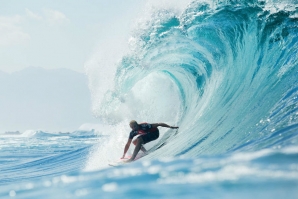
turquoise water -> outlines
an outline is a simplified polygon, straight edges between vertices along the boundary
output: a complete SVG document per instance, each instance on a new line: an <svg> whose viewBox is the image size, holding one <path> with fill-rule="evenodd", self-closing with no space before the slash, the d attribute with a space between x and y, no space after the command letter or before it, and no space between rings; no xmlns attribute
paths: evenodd
<svg viewBox="0 0 298 199"><path fill-rule="evenodd" d="M210 2L193 1L181 12L164 8L152 10L150 17L140 20L139 25L132 31L127 52L121 57L111 78L97 88L90 86L94 104L94 113L99 119L100 127L96 130L65 133L55 133L38 131L26 132L22 134L1 136L0 197L35 198L137 198L267 198L298 198L298 61L297 57L298 39L297 2L256 1ZM150 150L150 154L131 164L113 168L107 166L109 161L117 160L122 154L129 132L128 122L132 119L149 122L163 122L180 127L178 132L162 128L160 139L145 146ZM94 73L90 78L90 82L97 77ZM105 70L98 68L103 75ZM112 86L106 82L112 82Z"/></svg>

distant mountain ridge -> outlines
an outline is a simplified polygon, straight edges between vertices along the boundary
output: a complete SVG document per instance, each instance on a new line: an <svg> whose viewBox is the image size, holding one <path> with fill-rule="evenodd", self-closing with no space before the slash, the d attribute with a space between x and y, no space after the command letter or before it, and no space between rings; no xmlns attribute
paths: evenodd
<svg viewBox="0 0 298 199"><path fill-rule="evenodd" d="M82 124L86 122L95 121L90 110L91 105L90 92L89 94L87 75L67 69L55 69L49 70L38 67L30 67L21 71L10 73L0 72L0 130L11 131L33 129L41 129L54 131L58 130L63 131L77 128Z"/></svg>

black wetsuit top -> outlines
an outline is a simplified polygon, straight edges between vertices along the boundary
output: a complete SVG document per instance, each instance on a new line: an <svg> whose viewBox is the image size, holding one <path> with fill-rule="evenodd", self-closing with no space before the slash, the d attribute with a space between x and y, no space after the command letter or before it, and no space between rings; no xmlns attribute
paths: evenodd
<svg viewBox="0 0 298 199"><path fill-rule="evenodd" d="M152 129L152 125L148 123L141 123L139 126L139 130L134 130L130 132L129 139L133 139L133 137L135 137L137 135L143 135L147 134L151 132L157 132L158 130L158 128L157 127L153 128Z"/></svg>

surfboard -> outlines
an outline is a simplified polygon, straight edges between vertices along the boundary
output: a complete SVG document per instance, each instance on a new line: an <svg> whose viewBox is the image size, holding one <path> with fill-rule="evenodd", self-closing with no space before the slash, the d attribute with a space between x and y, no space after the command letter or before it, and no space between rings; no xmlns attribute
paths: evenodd
<svg viewBox="0 0 298 199"><path fill-rule="evenodd" d="M109 166L113 166L115 167L123 165L127 163L128 162L124 162L127 160L131 158L131 156L126 156L125 158L116 160L117 161L112 161L108 163ZM149 153L145 154L146 153L140 153L138 154L137 154L136 158L131 162L133 162L143 157ZM128 163L130 163L129 161Z"/></svg>
<svg viewBox="0 0 298 199"><path fill-rule="evenodd" d="M120 159L115 161L109 162L110 163L107 165L111 166L115 166L113 167L119 166L127 163L124 161L130 159L128 158L123 158L125 159Z"/></svg>

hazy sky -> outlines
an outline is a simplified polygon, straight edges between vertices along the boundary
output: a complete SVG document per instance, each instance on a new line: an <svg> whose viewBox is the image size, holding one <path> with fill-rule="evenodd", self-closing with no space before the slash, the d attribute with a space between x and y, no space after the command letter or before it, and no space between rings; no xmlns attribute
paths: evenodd
<svg viewBox="0 0 298 199"><path fill-rule="evenodd" d="M4 111L0 112L0 125L3 131L9 130L36 129L52 129L77 128L79 124L93 122L91 110L99 104L102 94L113 86L113 77L117 60L125 52L131 31L138 30L138 19L146 25L146 17L151 18L151 9L170 7L183 9L189 0L0 0L0 82L0 105ZM90 91L88 90L87 83L74 78L68 70L69 75L63 76L62 81L58 79L62 68L70 69L87 75ZM56 71L47 69L56 69L57 75L48 81L44 78ZM89 100L92 95L93 108L89 107ZM65 87L69 82L73 82L71 86ZM79 86L85 86L83 90L78 89ZM74 97L70 92L76 93ZM72 96L74 98L66 98Z"/></svg>
<svg viewBox="0 0 298 199"><path fill-rule="evenodd" d="M132 16L137 12L140 0L79 0L75 1L71 0L0 0L0 71L9 72L14 72L30 66L42 67L47 69L62 68L68 68L80 72L84 72L84 64L96 49L99 43L115 31L129 28Z"/></svg>

